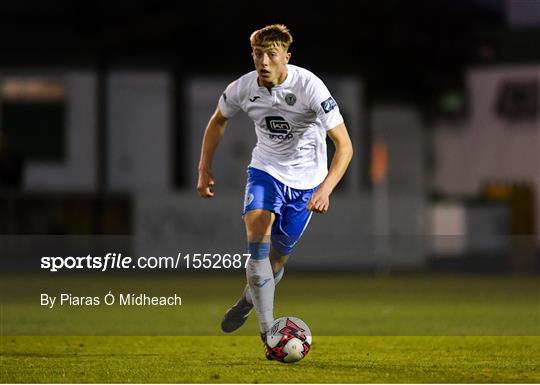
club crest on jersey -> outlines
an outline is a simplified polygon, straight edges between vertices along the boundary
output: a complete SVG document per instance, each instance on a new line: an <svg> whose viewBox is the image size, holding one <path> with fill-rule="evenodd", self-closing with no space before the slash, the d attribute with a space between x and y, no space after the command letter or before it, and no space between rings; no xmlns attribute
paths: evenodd
<svg viewBox="0 0 540 385"><path fill-rule="evenodd" d="M293 106L295 104L297 99L295 95L291 93L290 93L285 96L285 100L288 105Z"/></svg>
<svg viewBox="0 0 540 385"><path fill-rule="evenodd" d="M277 116L269 116L265 117L266 125L268 130L270 131L269 138L273 140L288 140L293 138L293 134L291 132L291 128L289 124L283 117Z"/></svg>
<svg viewBox="0 0 540 385"><path fill-rule="evenodd" d="M332 97L329 97L329 98L321 103L321 105L326 114L327 113L333 110L337 105L335 101Z"/></svg>

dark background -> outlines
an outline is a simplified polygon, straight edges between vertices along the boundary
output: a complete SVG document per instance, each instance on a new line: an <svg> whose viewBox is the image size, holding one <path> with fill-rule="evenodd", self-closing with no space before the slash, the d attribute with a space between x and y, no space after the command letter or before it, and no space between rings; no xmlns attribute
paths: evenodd
<svg viewBox="0 0 540 385"><path fill-rule="evenodd" d="M458 0L412 1L385 0L381 1L339 1L323 2L301 1L280 2L260 1L202 1L169 3L121 2L94 1L84 4L68 1L9 1L0 3L0 33L4 36L0 66L43 65L122 66L168 65L179 73L207 72L240 74L251 67L249 36L252 31L270 23L284 23L289 27L294 37L292 62L318 73L330 70L360 74L366 81L368 103L377 100L405 100L412 102L427 103L443 89L460 86L462 67L472 63L504 59L510 55L519 60L533 60L540 57L537 33L529 32L537 38L523 39L516 35L529 34L526 28L506 34L505 2L501 0Z"/></svg>

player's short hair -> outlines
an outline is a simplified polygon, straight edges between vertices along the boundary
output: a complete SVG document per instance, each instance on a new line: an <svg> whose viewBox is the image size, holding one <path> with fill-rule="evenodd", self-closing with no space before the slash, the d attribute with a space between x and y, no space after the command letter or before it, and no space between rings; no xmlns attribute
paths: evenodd
<svg viewBox="0 0 540 385"><path fill-rule="evenodd" d="M287 51L289 50L289 46L292 44L293 40L292 36L289 30L285 25L281 24L271 24L273 25L268 25L260 29L253 32L250 37L250 41L252 48L257 47L261 47L265 48L273 46L279 46L283 47Z"/></svg>

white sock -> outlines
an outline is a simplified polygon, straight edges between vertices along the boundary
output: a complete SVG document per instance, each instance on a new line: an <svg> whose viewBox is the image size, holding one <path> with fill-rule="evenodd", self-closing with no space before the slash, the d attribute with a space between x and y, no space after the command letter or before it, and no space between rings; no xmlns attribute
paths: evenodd
<svg viewBox="0 0 540 385"><path fill-rule="evenodd" d="M274 279L274 285L276 286L281 280L284 274L284 267L283 267L277 272L273 273ZM253 302L248 283L246 286L244 290L244 294L243 294L245 298L248 303L253 304Z"/></svg>
<svg viewBox="0 0 540 385"><path fill-rule="evenodd" d="M249 248L251 255L246 268L246 276L251 294L251 298L258 318L261 333L266 333L271 327L273 323L273 304L275 287L273 274L269 258L269 243L250 243Z"/></svg>

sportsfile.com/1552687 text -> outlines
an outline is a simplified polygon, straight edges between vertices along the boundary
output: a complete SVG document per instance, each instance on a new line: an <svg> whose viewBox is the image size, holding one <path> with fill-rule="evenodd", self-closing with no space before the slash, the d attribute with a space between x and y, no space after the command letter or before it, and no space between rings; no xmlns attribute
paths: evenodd
<svg viewBox="0 0 540 385"><path fill-rule="evenodd" d="M184 254L179 252L176 257L168 256L162 256L136 257L124 256L120 253L108 253L103 256L93 256L89 254L85 256L68 256L64 257L56 256L53 257L47 256L41 258L41 269L49 270L51 272L55 272L66 269L68 270L85 269L101 271L127 269L236 269L245 268L246 264L250 257L250 253L188 253Z"/></svg>

